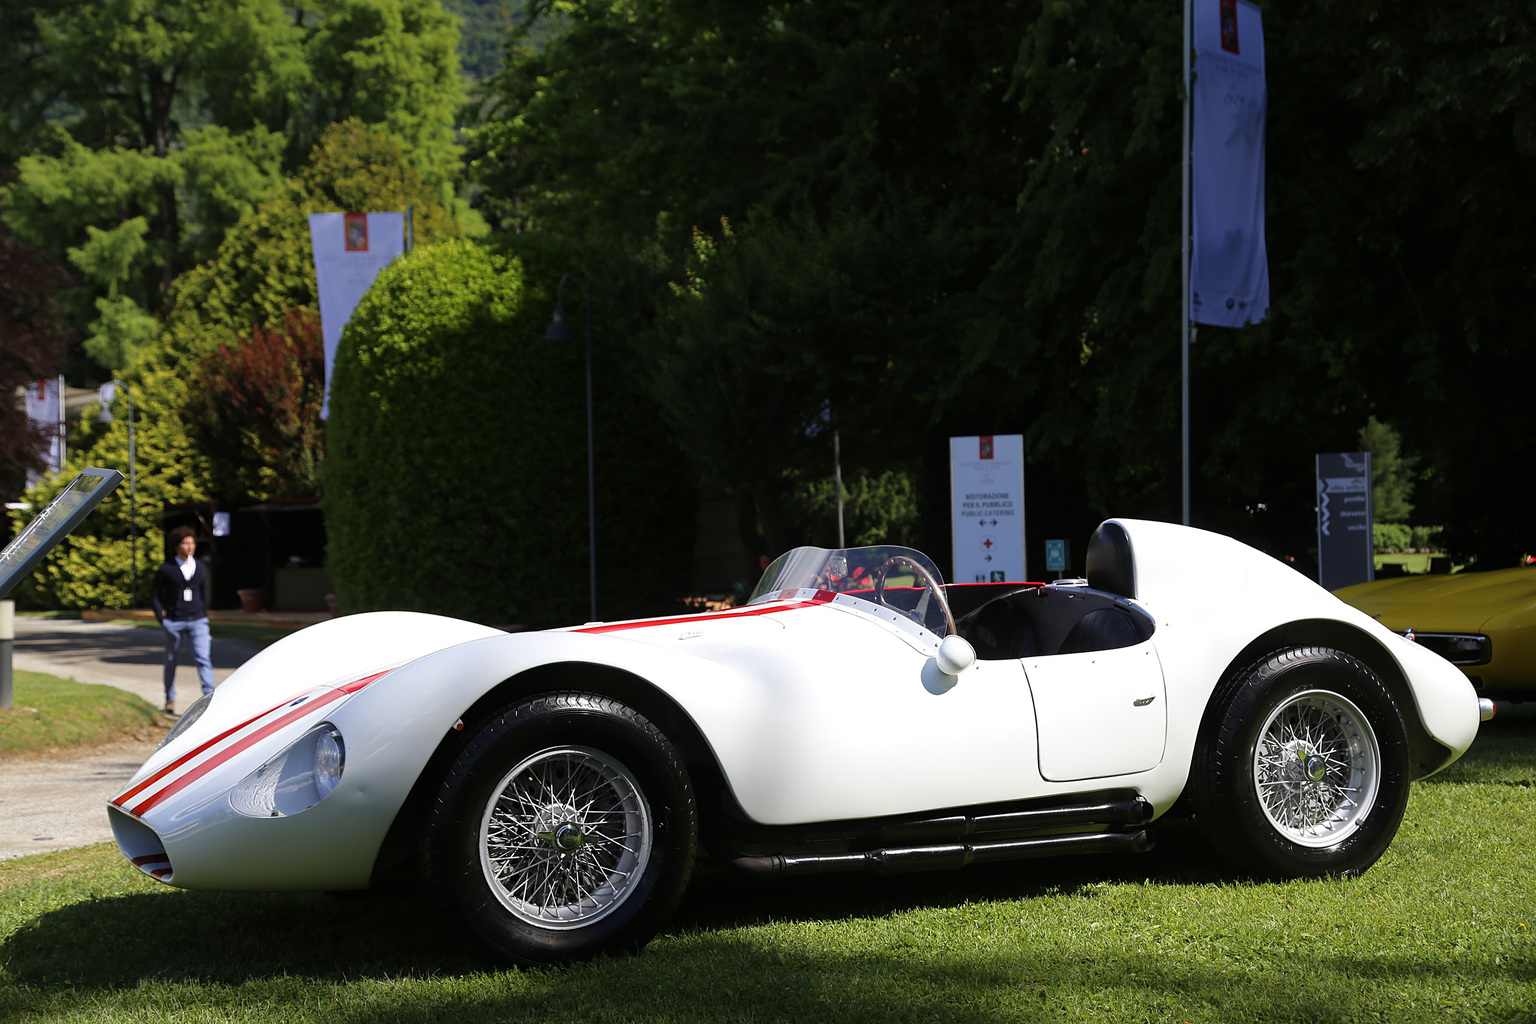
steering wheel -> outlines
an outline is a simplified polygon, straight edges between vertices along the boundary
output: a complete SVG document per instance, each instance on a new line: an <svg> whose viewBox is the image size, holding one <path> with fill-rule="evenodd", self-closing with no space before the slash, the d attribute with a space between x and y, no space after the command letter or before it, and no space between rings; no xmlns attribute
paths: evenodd
<svg viewBox="0 0 1536 1024"><path fill-rule="evenodd" d="M913 571L925 588L924 598L929 591L933 594L944 616L946 629L945 636L957 633L956 623L942 588L929 570L920 563L906 555L897 554L890 557L881 565L875 576L874 595L876 602L908 616L917 618L919 625L923 624L921 618L886 601L884 594L884 585L887 574L895 566L902 566Z"/></svg>

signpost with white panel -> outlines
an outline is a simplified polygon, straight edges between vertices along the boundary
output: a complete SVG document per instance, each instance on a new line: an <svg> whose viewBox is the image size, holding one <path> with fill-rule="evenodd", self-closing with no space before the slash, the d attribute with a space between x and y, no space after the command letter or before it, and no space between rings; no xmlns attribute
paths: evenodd
<svg viewBox="0 0 1536 1024"><path fill-rule="evenodd" d="M951 583L1024 582L1026 578L1023 435L983 435L951 438L953 573Z"/></svg>

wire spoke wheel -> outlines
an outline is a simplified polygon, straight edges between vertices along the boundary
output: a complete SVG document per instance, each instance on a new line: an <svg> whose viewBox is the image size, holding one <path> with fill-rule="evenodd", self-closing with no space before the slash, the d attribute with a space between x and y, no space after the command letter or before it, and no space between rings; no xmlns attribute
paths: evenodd
<svg viewBox="0 0 1536 1024"><path fill-rule="evenodd" d="M654 831L650 807L633 774L613 757L591 748L569 746L541 750L526 757L501 779L487 804L479 826L480 865L492 893L517 919L543 928L560 929L587 926L615 910L630 896L650 860Z"/></svg>
<svg viewBox="0 0 1536 1024"><path fill-rule="evenodd" d="M1295 844L1311 847L1332 846L1355 831L1374 805L1379 780L1381 756L1374 733L1365 715L1349 701L1335 693L1317 690L1296 694L1275 709L1261 728L1253 757L1253 778L1261 808L1273 826Z"/></svg>
<svg viewBox="0 0 1536 1024"><path fill-rule="evenodd" d="M1406 729L1392 690L1368 665L1348 653L1326 646L1301 646L1277 650L1228 675L1211 699L1197 744L1189 791L1196 817L1210 844L1235 868L1261 877L1284 878L1358 875L1382 856L1396 832L1407 804L1411 766Z"/></svg>

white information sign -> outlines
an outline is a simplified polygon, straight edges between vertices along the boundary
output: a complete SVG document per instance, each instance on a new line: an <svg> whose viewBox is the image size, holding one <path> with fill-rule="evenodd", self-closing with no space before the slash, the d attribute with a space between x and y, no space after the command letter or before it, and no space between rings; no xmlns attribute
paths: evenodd
<svg viewBox="0 0 1536 1024"><path fill-rule="evenodd" d="M986 435L951 438L953 573L950 583L1022 582L1026 580L1023 436L1019 435Z"/></svg>

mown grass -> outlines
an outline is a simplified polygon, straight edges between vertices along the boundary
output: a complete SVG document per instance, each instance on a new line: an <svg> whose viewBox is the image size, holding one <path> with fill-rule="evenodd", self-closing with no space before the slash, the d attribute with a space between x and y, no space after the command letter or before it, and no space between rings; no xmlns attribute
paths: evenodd
<svg viewBox="0 0 1536 1024"><path fill-rule="evenodd" d="M0 862L0 1020L99 1021L462 1021L579 1020L583 1022L864 1021L1269 1021L1536 1021L1536 855L1536 708L1519 708L1494 720L1461 767L1415 787L1402 831L1383 859L1360 879L1276 884L1245 881L1208 860L1188 824L1170 823L1157 850L1140 857L1062 859L955 873L878 879L825 878L758 886L706 869L697 876L669 930L641 954L551 971L501 970L449 921L409 893L339 900L316 894L214 894L173 891L142 879L107 846Z"/></svg>
<svg viewBox="0 0 1536 1024"><path fill-rule="evenodd" d="M86 684L35 672L15 671L14 676L13 708L0 711L0 759L93 748L127 739L143 739L163 735L165 723L159 711L136 695L113 686Z"/></svg>

